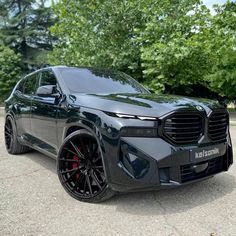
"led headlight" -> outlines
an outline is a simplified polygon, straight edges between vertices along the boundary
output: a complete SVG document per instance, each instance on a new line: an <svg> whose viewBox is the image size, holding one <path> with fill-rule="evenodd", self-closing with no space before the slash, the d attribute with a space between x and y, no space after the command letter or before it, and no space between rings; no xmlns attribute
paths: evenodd
<svg viewBox="0 0 236 236"><path fill-rule="evenodd" d="M127 119L137 119L149 121L154 121L158 119L155 117L143 116L133 115L125 114L117 113L105 112L106 114L110 116L122 118Z"/></svg>
<svg viewBox="0 0 236 236"><path fill-rule="evenodd" d="M129 119L129 118L133 119L148 120L156 120L156 118L155 117L141 116L129 115L125 114L115 113L116 116L120 118L124 118Z"/></svg>

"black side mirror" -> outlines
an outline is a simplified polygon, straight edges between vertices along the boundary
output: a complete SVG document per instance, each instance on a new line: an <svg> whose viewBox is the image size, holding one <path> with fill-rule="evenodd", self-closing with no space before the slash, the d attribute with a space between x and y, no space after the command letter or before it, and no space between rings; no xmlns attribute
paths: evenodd
<svg viewBox="0 0 236 236"><path fill-rule="evenodd" d="M44 85L46 86L42 86L37 89L36 94L41 97L54 97L56 98L60 96L60 94L59 94L55 85Z"/></svg>

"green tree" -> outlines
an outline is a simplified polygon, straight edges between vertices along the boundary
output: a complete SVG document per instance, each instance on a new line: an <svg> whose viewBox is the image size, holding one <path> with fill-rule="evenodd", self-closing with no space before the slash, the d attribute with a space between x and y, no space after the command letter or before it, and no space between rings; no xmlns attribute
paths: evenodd
<svg viewBox="0 0 236 236"><path fill-rule="evenodd" d="M205 49L205 36L202 36L210 23L210 15L209 11L201 2L196 0L186 1L179 1L167 0L160 3L155 1L149 1L152 3L151 8L145 8L144 12L150 16L148 21L144 30L140 31L139 40L141 45L143 74L146 79L146 83L156 90L164 90L164 85L169 85L173 87L177 87L181 85L188 85L192 84L205 83L204 77L211 65L211 57Z"/></svg>
<svg viewBox="0 0 236 236"><path fill-rule="evenodd" d="M1 102L8 96L12 88L16 83L17 80L19 80L21 73L21 68L19 67L19 63L21 59L19 54L17 54L11 49L7 47L3 46L0 45L0 95L1 93L0 102Z"/></svg>
<svg viewBox="0 0 236 236"><path fill-rule="evenodd" d="M59 19L58 23L52 27L52 31L59 39L59 43L54 49L54 53L49 57L52 64L81 65L101 67L112 67L132 74L137 78L142 78L141 61L141 55L138 41L133 40L136 36L135 29L144 27L145 17L142 13L139 1L133 0L115 0L111 1L97 0L71 1L63 0L54 7L55 13Z"/></svg>
<svg viewBox="0 0 236 236"><path fill-rule="evenodd" d="M199 31L207 25L209 13L206 7L197 0L193 0L189 1L185 0L180 1L168 0L161 1L145 0L135 1L121 0L106 1L102 0L84 1L69 1L63 0L55 6L55 13L59 17L59 21L56 25L52 27L52 32L59 37L59 43L55 48L53 53L50 57L50 61L55 64L82 65L113 67L124 71L130 73L141 81L145 78L147 84L151 84L151 88L158 89L163 88L165 83L174 85L195 83L199 79L203 78L204 71L208 69L208 57L202 49L202 44L196 40ZM198 64L197 68L194 66Z"/></svg>
<svg viewBox="0 0 236 236"><path fill-rule="evenodd" d="M38 1L34 0L0 0L0 39L3 44L8 46L13 49L18 53L22 54L22 63L26 70L34 67L38 67L48 62L46 60L48 51L52 49L53 40L48 29L54 23L55 19L52 12L51 7L45 7L46 0L42 0Z"/></svg>
<svg viewBox="0 0 236 236"><path fill-rule="evenodd" d="M111 1L101 0L62 0L53 8L60 21L52 27L52 33L58 37L59 41L50 57L50 62L54 64L63 64L81 66L112 67L127 72L156 91L164 91L166 85L175 88L182 86L202 85L222 95L233 96L235 89L235 31L235 3L228 2L222 6L216 6L216 15L212 15L205 5L199 0L163 0L159 1L151 0L115 0Z"/></svg>
<svg viewBox="0 0 236 236"><path fill-rule="evenodd" d="M216 14L213 18L208 41L208 47L211 52L214 59L214 63L209 72L206 76L206 79L209 83L210 88L215 91L222 95L225 95L232 99L236 99L236 42L236 3L228 1L227 3L221 6L215 6Z"/></svg>

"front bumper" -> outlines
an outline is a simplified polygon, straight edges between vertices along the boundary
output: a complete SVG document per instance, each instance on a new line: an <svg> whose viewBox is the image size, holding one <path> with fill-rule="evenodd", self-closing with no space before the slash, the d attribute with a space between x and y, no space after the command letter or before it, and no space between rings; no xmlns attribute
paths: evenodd
<svg viewBox="0 0 236 236"><path fill-rule="evenodd" d="M105 164L107 167L107 177L109 186L115 191L124 192L161 189L175 187L202 180L210 177L218 173L228 170L233 161L232 146L229 136L226 143L211 143L198 146L179 147L173 146L160 138L133 138L129 137L120 139L119 150L115 150L110 146L111 151L104 153ZM220 151L218 154L196 159L192 159L191 150L201 150L205 148L209 149L219 147ZM111 152L114 155L111 157Z"/></svg>

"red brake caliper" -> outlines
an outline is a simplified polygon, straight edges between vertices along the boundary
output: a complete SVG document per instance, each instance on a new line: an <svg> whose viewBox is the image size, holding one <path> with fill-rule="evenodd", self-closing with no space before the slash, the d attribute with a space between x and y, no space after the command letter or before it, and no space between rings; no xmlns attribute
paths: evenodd
<svg viewBox="0 0 236 236"><path fill-rule="evenodd" d="M78 168L78 162L74 162L73 161L72 166L73 169ZM73 160L78 161L79 159L79 157L75 155L73 156ZM78 179L80 175L80 173L76 173L76 178ZM80 149L80 148L79 147L79 149Z"/></svg>

